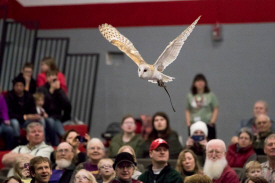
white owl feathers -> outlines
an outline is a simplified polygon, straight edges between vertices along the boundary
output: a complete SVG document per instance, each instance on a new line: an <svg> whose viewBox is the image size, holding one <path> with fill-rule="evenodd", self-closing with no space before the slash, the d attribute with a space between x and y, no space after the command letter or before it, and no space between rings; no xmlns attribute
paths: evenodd
<svg viewBox="0 0 275 183"><path fill-rule="evenodd" d="M138 74L140 78L146 79L150 82L156 83L159 82L163 83L164 82L169 82L173 80L173 77L167 76L162 73L164 69L174 61L177 57L181 49L184 42L191 33L195 27L201 16L200 16L186 29L175 39L171 42L169 44L153 65L146 63L137 50L134 46L132 42L120 33L112 26L108 24L104 24L99 27L101 34L110 42L117 47L134 61L138 66Z"/></svg>

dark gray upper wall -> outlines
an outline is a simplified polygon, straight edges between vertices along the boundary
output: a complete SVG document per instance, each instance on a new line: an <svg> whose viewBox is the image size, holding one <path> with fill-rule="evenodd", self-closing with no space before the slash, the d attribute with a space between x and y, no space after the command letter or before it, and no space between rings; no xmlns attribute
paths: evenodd
<svg viewBox="0 0 275 183"><path fill-rule="evenodd" d="M275 23L268 24L245 24L223 25L223 41L216 45L213 44L210 37L211 26L207 25L200 25L196 27L185 43L176 61L166 68L164 73L168 75L177 78L172 82L167 84L167 88L170 93L174 105L177 112L173 112L169 102L169 98L163 88L138 78L136 64L127 57L125 58L125 62L119 66L109 66L105 64L105 56L108 51L118 51L118 49L105 40L101 35L97 29L85 29L55 30L39 31L39 36L67 36L71 38L70 53L80 52L84 53L91 52L96 52L100 53L100 60L94 112L92 128L89 135L99 137L110 122L116 121L120 122L123 115L130 113L137 117L141 114L153 114L158 111L162 111L167 112L170 118L172 128L176 130L186 140L187 132L184 113L186 102L186 95L189 90L194 75L200 72L204 73L208 80L211 90L217 95L220 105L220 111L218 116L217 125L218 137L224 140L228 144L239 121L251 117L253 105L256 100L262 99L268 102L270 116L274 118L275 102L273 99L275 92L274 86L275 70L275 66L274 62L275 56ZM119 28L119 31L131 40L142 56L148 63L153 64L168 44L171 41L183 31L188 26L169 26L165 27L151 27Z"/></svg>

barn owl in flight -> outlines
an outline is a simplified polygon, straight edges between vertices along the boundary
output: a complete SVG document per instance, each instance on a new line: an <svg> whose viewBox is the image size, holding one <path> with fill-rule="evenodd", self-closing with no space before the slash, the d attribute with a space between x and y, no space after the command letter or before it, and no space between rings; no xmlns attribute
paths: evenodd
<svg viewBox="0 0 275 183"><path fill-rule="evenodd" d="M176 78L165 75L162 73L166 67L172 63L177 57L181 49L184 42L193 30L195 26L199 20L201 16L199 16L195 21L167 46L156 62L152 65L146 63L134 46L132 42L120 33L117 29L112 26L108 24L104 24L98 27L101 33L110 43L116 46L133 60L138 66L138 76L141 78L146 79L150 82L154 83L158 83L159 86L164 87L164 82L169 82Z"/></svg>

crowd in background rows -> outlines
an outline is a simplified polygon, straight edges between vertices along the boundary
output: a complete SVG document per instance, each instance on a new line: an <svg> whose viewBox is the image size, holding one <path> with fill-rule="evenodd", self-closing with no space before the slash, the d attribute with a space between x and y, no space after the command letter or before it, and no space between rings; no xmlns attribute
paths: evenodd
<svg viewBox="0 0 275 183"><path fill-rule="evenodd" d="M185 114L189 136L187 140L182 143L176 131L171 129L168 115L163 112L158 112L153 115L151 123L143 126L145 130L142 135L136 134L136 119L131 115L125 115L120 125L122 132L113 136L107 152L100 139L90 138L88 134L83 138L88 141L86 153L79 151L80 137L76 130L72 130L65 133L62 122L71 119L71 105L67 95L67 88L64 75L58 70L53 59L48 57L41 61L41 72L35 81L32 76L33 69L31 64L25 63L21 73L13 79L13 89L0 96L0 114L1 120L0 133L4 140L6 149L14 149L4 156L2 161L5 166L15 168L10 170L9 176L13 176L16 166L21 166L20 170L27 169L20 165L29 164L34 157L46 157L52 161L42 159L38 161L51 163L49 176L49 182L74 182L78 180L75 176L79 170L84 169L93 174L98 182L109 182L117 178L119 174L111 159L104 159L104 157L119 158L118 154L123 152L132 154L121 156L123 161L132 163L126 168L122 166L122 170L129 170L134 167L132 172L125 174L130 175L132 181L138 179L144 182L152 174L149 182L157 179L161 179L159 175L167 171L171 173L171 182L183 182L187 176L204 173L211 178L213 182L223 182L230 178L224 176L224 171L229 173L233 178L230 182L240 182L230 167L246 167L248 178L253 177L254 173L250 175L250 170L260 169L261 174L255 174L256 177L263 176L273 183L273 167L270 160L263 165L256 162L257 156L265 154L273 158L273 143L269 154L267 136L270 141L275 139L273 135L274 123L267 115L267 104L263 101L256 101L253 111L254 116L250 119L241 121L231 141L233 143L226 149L224 141L216 140L216 130L215 125L217 120L219 103L215 94L211 92L204 74L196 74L187 97L187 104ZM149 174L143 173L137 167L137 158L152 158L152 166ZM27 129L27 145L17 145L21 143L20 131L23 127ZM176 171L168 164L168 159L178 159ZM17 173L26 182L30 182L30 177L36 178L30 172L28 176ZM103 158L105 164L100 167L99 163ZM63 142L59 143L59 137L63 137ZM52 146L58 146L55 152ZM104 172L111 175L104 177ZM123 160L126 156L129 159Z"/></svg>

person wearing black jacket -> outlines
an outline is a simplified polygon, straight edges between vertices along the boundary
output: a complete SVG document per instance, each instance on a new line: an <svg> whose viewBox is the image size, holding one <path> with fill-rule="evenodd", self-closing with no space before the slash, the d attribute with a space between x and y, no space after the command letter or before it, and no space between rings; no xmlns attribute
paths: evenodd
<svg viewBox="0 0 275 183"><path fill-rule="evenodd" d="M23 77L25 80L25 90L31 93L32 94L34 94L36 91L36 80L32 77L33 71L33 64L28 62L26 63L25 63L22 69L22 72L16 77Z"/></svg>
<svg viewBox="0 0 275 183"><path fill-rule="evenodd" d="M144 173L139 176L138 180L142 181L144 183L173 183L183 183L183 180L180 174L174 169L171 166L168 162L169 156L169 147L168 143L164 140L160 138L158 138L152 142L150 146L150 150L149 154L152 159L152 163Z"/></svg>
<svg viewBox="0 0 275 183"><path fill-rule="evenodd" d="M34 99L31 93L24 91L25 85L25 79L21 76L20 76L13 79L13 90L9 91L5 99L8 107L8 111L11 125L14 129L15 133L14 134L15 138L20 136L20 128L26 127L30 122L35 121L39 121L41 117L37 113Z"/></svg>
<svg viewBox="0 0 275 183"><path fill-rule="evenodd" d="M49 127L48 129L55 129L56 133L48 133L50 134L54 134L54 137L48 137L52 140L50 140L54 146L59 144L59 142L58 135L62 137L65 133L64 129L62 125L61 121L63 122L71 119L71 104L64 91L60 88L60 83L57 79L57 71L48 71L47 74L47 83L43 86L37 89L37 92L39 92L43 93L45 97L45 101L43 107L48 115L50 117L46 119L46 125L50 126Z"/></svg>

